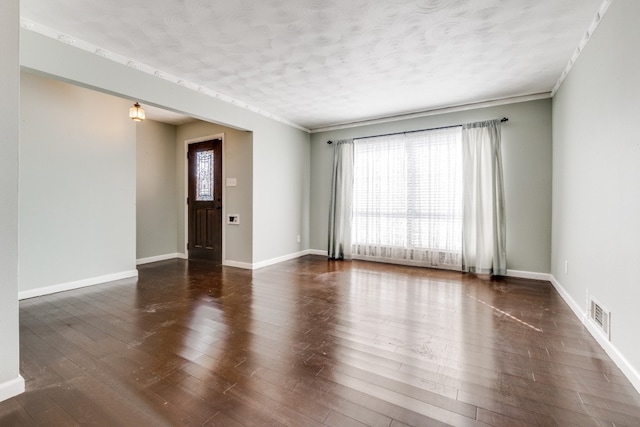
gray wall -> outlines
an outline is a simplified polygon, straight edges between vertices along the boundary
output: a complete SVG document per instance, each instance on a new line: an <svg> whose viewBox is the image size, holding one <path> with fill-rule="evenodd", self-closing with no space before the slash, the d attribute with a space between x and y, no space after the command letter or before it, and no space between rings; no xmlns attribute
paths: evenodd
<svg viewBox="0 0 640 427"><path fill-rule="evenodd" d="M331 160L333 146L325 143L332 140L438 127L498 118L505 116L510 120L502 126L502 147L506 201L508 269L539 273L550 273L551 223L551 99L539 100L424 117L312 134L311 145L311 248L327 251L328 209Z"/></svg>
<svg viewBox="0 0 640 427"><path fill-rule="evenodd" d="M184 253L185 247L185 222L186 174L185 141L214 135L223 134L223 214L240 214L240 225L226 225L226 217L223 217L224 237L224 261L228 261L251 264L252 260L253 199L252 194L253 182L252 157L252 133L201 121L179 125L174 143L175 167L177 172L175 176L178 196L178 252ZM225 187L226 178L236 178L237 187Z"/></svg>
<svg viewBox="0 0 640 427"><path fill-rule="evenodd" d="M199 119L253 132L252 163L252 252L251 259L254 264L289 255L307 247L309 239L307 219L310 205L309 194L309 135L305 132L282 123L170 82L23 29L21 36L20 59L22 66L88 87L111 93L147 104L165 107ZM296 243L296 237L299 233L302 237L302 244Z"/></svg>
<svg viewBox="0 0 640 427"><path fill-rule="evenodd" d="M640 132L636 124L640 115L640 85L638 81L640 66L640 52L637 47L640 37L640 27L637 22L640 11L640 2L633 0L615 0L555 97L553 104L553 221L552 274L582 311L586 311L587 291L612 312L612 344L636 370L636 387L640 386L640 344L637 327L640 323L640 282L638 274L640 255ZM565 274L565 261L569 263Z"/></svg>
<svg viewBox="0 0 640 427"><path fill-rule="evenodd" d="M149 119L136 124L136 174L137 178L136 205L136 259L142 259L152 257L175 254L181 252L178 248L178 202L176 176L176 126L157 122Z"/></svg>
<svg viewBox="0 0 640 427"><path fill-rule="evenodd" d="M310 157L309 134L293 128L281 129L271 126L264 128L266 140L256 141L254 132L253 154L254 158L254 187L253 191L254 217L254 235L253 262L257 263L277 257L296 253L309 248L309 226L308 221L310 205ZM296 236L301 235L301 243L297 243Z"/></svg>
<svg viewBox="0 0 640 427"><path fill-rule="evenodd" d="M19 2L15 0L3 0L0 4L0 54L2 58L0 62L0 114L0 187L0 339L0 401L23 390L25 384L15 385L19 379L18 294L18 167L19 145L19 91L20 83L18 46L19 40Z"/></svg>
<svg viewBox="0 0 640 427"><path fill-rule="evenodd" d="M19 259L20 273L19 282L20 292L113 274L135 271L135 224L136 178L135 174L136 126L128 117L129 101L32 74L23 71L21 82L21 115L19 228L20 238Z"/></svg>

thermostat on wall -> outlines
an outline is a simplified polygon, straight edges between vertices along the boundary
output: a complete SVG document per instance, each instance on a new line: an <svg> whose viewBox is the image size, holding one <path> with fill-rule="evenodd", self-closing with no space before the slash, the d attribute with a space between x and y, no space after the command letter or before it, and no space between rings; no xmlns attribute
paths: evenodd
<svg viewBox="0 0 640 427"><path fill-rule="evenodd" d="M229 214L227 220L227 224L232 224L236 225L240 223L238 214Z"/></svg>

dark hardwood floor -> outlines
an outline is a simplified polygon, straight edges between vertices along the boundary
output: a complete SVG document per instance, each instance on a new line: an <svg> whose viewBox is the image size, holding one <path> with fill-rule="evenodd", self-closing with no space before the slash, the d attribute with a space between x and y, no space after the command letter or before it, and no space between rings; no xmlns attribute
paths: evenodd
<svg viewBox="0 0 640 427"><path fill-rule="evenodd" d="M549 283L518 279L489 280L452 272L360 262L334 262L314 255L253 271L176 260L141 266L139 280L128 280L20 301L21 369L28 391L0 404L0 426L56 425L153 426L386 426L605 426L640 425L640 396L577 319Z"/></svg>

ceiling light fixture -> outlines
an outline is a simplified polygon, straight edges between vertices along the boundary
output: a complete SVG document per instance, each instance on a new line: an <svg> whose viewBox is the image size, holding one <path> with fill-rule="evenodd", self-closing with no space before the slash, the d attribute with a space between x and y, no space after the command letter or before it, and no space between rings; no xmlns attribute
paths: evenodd
<svg viewBox="0 0 640 427"><path fill-rule="evenodd" d="M145 111L143 110L138 102L136 102L129 110L129 117L133 120L137 122L142 122L145 118Z"/></svg>

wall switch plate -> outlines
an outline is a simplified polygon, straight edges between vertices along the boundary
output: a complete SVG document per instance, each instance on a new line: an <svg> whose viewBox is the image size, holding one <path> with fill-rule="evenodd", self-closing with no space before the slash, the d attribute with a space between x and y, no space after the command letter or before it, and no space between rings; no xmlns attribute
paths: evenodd
<svg viewBox="0 0 640 427"><path fill-rule="evenodd" d="M227 224L230 224L235 225L240 224L239 215L237 214L229 214L227 218Z"/></svg>
<svg viewBox="0 0 640 427"><path fill-rule="evenodd" d="M226 186L229 187L233 187L237 186L237 179L235 178L226 178Z"/></svg>

